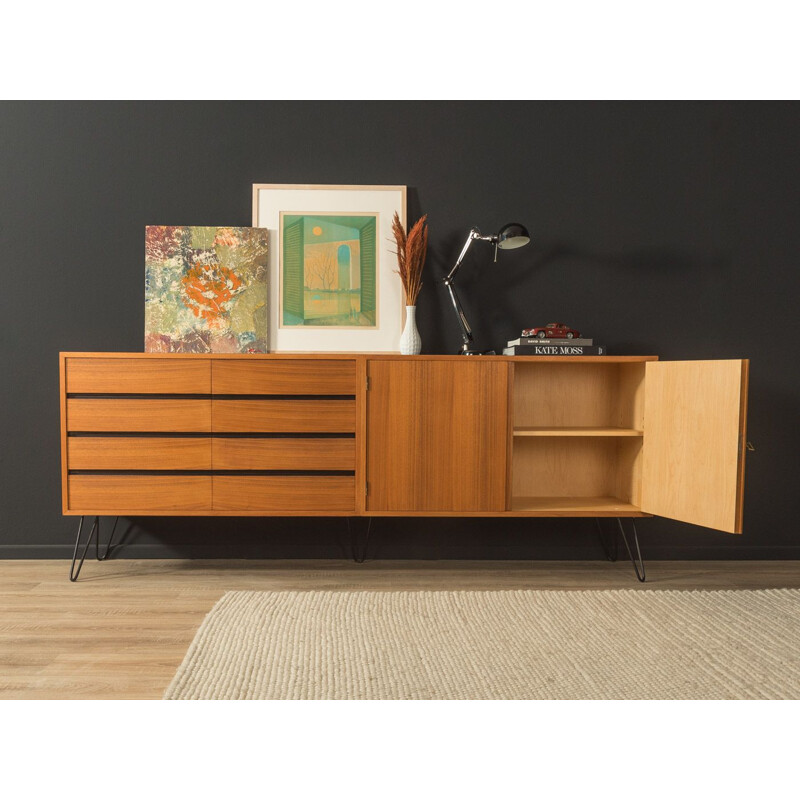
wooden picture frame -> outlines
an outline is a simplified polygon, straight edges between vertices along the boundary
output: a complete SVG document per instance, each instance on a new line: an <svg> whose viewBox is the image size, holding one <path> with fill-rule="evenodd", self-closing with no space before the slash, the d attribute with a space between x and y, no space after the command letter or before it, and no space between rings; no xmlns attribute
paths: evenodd
<svg viewBox="0 0 800 800"><path fill-rule="evenodd" d="M271 352L397 352L403 323L404 304L391 231L392 217L396 211L406 226L406 186L380 185L257 184L253 184L253 223L270 231L269 280L272 289L268 325Z"/></svg>

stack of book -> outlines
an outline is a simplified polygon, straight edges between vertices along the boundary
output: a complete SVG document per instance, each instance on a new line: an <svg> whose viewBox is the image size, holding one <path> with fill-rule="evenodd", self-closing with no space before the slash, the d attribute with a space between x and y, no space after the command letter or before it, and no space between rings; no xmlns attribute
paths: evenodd
<svg viewBox="0 0 800 800"><path fill-rule="evenodd" d="M602 345L595 345L592 338L554 339L543 339L535 337L522 337L508 342L508 346L503 349L503 355L558 356L607 355L607 348Z"/></svg>

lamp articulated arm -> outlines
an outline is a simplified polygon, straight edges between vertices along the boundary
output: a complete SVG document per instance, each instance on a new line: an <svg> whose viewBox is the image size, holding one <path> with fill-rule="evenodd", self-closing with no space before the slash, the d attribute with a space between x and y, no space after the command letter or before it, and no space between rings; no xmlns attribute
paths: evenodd
<svg viewBox="0 0 800 800"><path fill-rule="evenodd" d="M462 354L473 354L472 350L472 346L474 342L472 332L461 305L454 286L449 278L445 278L444 282L448 289L453 306L460 325L463 343L461 349Z"/></svg>
<svg viewBox="0 0 800 800"><path fill-rule="evenodd" d="M473 227L470 231L460 254L455 264L444 280L447 285L452 280L460 267L467 253L473 242L477 240L494 242L498 241L496 236L482 236L478 228Z"/></svg>
<svg viewBox="0 0 800 800"><path fill-rule="evenodd" d="M467 320L455 289L454 282L455 277L469 249L474 241L487 241L495 245L494 261L497 261L498 249L514 249L527 245L530 241L530 235L526 227L518 223L508 223L495 235L485 236L474 226L470 231L466 241L455 264L446 277L442 279L448 289L453 307L459 322L463 343L459 352L464 355L481 355L480 351L474 350L472 331ZM492 355L495 351L486 351Z"/></svg>
<svg viewBox="0 0 800 800"><path fill-rule="evenodd" d="M472 346L474 342L472 332L458 297L453 281L469 249L474 241L479 240L496 242L497 237L489 236L483 236L477 228L472 228L455 264L447 276L443 279L443 283L447 286L454 309L460 325L463 342L460 353L468 355L476 354Z"/></svg>

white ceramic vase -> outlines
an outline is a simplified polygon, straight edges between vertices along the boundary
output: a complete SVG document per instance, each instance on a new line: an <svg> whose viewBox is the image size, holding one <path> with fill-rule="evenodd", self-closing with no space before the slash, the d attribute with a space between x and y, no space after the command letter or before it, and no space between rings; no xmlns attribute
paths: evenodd
<svg viewBox="0 0 800 800"><path fill-rule="evenodd" d="M400 352L404 355L416 355L421 353L421 339L416 324L415 316L416 310L416 306L406 306L406 318L405 325L400 340Z"/></svg>

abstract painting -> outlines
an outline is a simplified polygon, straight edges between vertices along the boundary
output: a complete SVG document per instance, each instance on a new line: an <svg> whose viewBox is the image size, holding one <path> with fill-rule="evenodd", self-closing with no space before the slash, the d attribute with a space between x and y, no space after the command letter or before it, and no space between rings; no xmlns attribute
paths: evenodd
<svg viewBox="0 0 800 800"><path fill-rule="evenodd" d="M145 352L200 353L267 353L267 316L268 230L261 228L181 226L147 226L145 240Z"/></svg>
<svg viewBox="0 0 800 800"><path fill-rule="evenodd" d="M281 213L281 326L350 327L374 328L377 324L378 277L376 240L378 227L378 213L349 215L318 213L301 214Z"/></svg>

